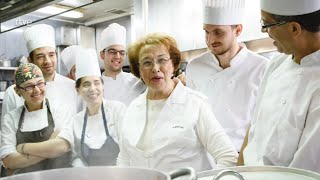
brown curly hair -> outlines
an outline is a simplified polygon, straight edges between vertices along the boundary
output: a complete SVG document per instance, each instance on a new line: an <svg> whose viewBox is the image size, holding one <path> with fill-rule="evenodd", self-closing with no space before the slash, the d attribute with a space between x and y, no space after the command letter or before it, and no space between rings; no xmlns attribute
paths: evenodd
<svg viewBox="0 0 320 180"><path fill-rule="evenodd" d="M181 60L181 53L178 48L175 39L168 35L161 33L151 33L135 42L128 47L128 57L130 65L131 72L137 77L140 78L139 65L139 57L141 49L142 49L146 46L152 45L153 46L162 46L166 47L169 53L171 59L174 65L174 70L175 72L178 68L180 64Z"/></svg>

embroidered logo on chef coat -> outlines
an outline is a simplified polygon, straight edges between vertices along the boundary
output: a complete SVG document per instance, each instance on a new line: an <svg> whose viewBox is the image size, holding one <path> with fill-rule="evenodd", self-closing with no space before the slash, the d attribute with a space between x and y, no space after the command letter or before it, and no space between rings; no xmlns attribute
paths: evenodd
<svg viewBox="0 0 320 180"><path fill-rule="evenodd" d="M184 129L184 127L179 125L176 125L171 128L175 129Z"/></svg>

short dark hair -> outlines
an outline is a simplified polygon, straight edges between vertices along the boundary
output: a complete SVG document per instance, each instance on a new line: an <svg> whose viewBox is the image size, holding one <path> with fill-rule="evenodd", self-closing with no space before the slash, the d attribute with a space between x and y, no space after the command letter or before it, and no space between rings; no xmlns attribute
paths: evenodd
<svg viewBox="0 0 320 180"><path fill-rule="evenodd" d="M79 88L81 84L81 81L83 78L84 77L77 79L75 85L76 88ZM101 76L100 79L102 83L103 85L104 83L104 82Z"/></svg>
<svg viewBox="0 0 320 180"><path fill-rule="evenodd" d="M320 10L314 12L306 14L293 16L286 16L271 14L274 20L278 21L278 22L282 21L289 22L296 22L300 24L302 28L306 30L307 31L315 33L320 31Z"/></svg>
<svg viewBox="0 0 320 180"><path fill-rule="evenodd" d="M128 51L128 57L130 65L131 72L137 77L140 78L139 65L139 57L141 49L142 49L147 46L162 46L162 45L168 50L169 54L174 66L174 71L176 71L179 67L181 60L182 60L181 53L178 48L175 39L170 36L166 34L160 33L152 33L138 40L134 43L129 46Z"/></svg>

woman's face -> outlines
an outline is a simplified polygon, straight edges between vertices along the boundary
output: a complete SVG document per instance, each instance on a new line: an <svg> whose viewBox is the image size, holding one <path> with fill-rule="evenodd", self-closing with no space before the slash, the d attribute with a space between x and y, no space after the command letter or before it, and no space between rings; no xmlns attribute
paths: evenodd
<svg viewBox="0 0 320 180"><path fill-rule="evenodd" d="M166 47L162 45L147 45L141 49L139 56L139 68L140 76L151 91L166 91L168 87L169 89L169 84L172 83L172 78L171 80L174 70L174 66L169 54L169 53Z"/></svg>
<svg viewBox="0 0 320 180"><path fill-rule="evenodd" d="M78 93L87 104L92 104L101 103L103 99L103 84L100 77L98 76L89 76L85 77L82 77L81 79L81 83L79 87L77 90Z"/></svg>
<svg viewBox="0 0 320 180"><path fill-rule="evenodd" d="M22 83L18 86L17 87L16 92L25 99L26 104L30 106L36 106L40 105L43 101L45 96L45 82L44 78L33 78L35 79L31 79Z"/></svg>

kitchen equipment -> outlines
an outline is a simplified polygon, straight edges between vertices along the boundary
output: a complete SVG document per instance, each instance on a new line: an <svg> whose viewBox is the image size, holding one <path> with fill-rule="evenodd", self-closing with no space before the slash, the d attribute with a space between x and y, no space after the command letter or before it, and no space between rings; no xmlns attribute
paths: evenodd
<svg viewBox="0 0 320 180"><path fill-rule="evenodd" d="M208 171L201 172L197 174L198 180L320 180L320 174L313 172L305 170L293 168L274 166L241 166L237 167L233 167Z"/></svg>
<svg viewBox="0 0 320 180"><path fill-rule="evenodd" d="M0 81L0 91L2 92L6 90L7 85L7 81Z"/></svg>
<svg viewBox="0 0 320 180"><path fill-rule="evenodd" d="M174 171L170 173L170 175L161 172L156 170L142 168L128 167L119 167L111 166L113 167L104 166L106 167L101 166L97 167L85 167L69 168L48 170L22 174L1 178L1 180L62 180L168 180L187 175L190 175L190 180L196 180L196 176L194 170L191 168L185 168Z"/></svg>

